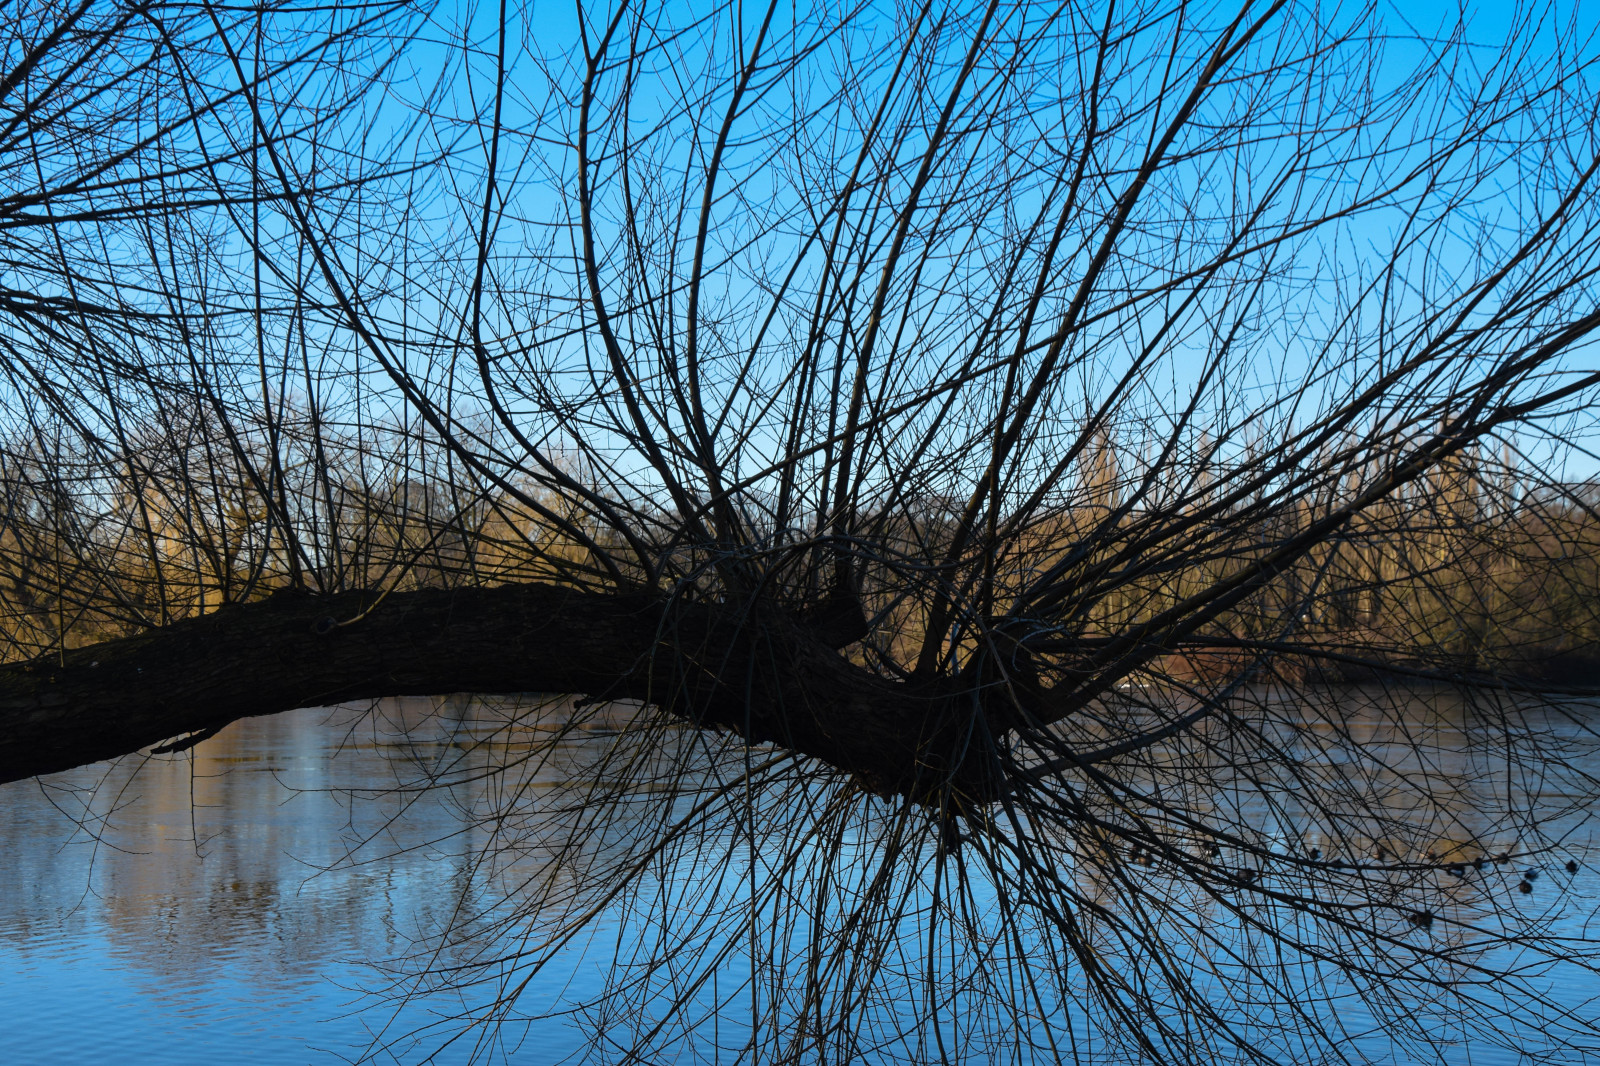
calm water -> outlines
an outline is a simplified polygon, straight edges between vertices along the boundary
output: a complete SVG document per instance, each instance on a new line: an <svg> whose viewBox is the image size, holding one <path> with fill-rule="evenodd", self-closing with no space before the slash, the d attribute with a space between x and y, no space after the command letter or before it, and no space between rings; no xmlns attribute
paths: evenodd
<svg viewBox="0 0 1600 1066"><path fill-rule="evenodd" d="M419 1000L398 1008L379 995L386 983L376 964L408 954L418 938L448 922L478 855L471 809L449 795L352 797L346 786L384 788L415 769L420 745L458 743L458 722L433 719L433 701L391 702L377 718L345 710L307 710L238 722L186 755L100 766L0 789L0 1059L4 1063L219 1063L234 1057L254 1063L336 1062L372 1052L376 1033L402 1039L377 1061L414 1061L403 1036L459 1004ZM556 1062L583 1045L580 1028L550 1021L519 1061ZM573 950L567 970L529 988L530 1006L596 979ZM397 734L391 717L435 726ZM445 1051L442 1062L466 1060L468 1048Z"/></svg>
<svg viewBox="0 0 1600 1066"><path fill-rule="evenodd" d="M240 722L187 754L95 767L0 789L0 1063L218 1063L233 1057L255 1063L378 1062L465 1062L473 1053L518 1063L557 1063L581 1055L587 1034L581 1019L556 1017L500 1030L501 1046L440 1045L435 1036L475 1002L443 993L397 998L385 975L405 968L442 928L483 918L465 910L539 878L579 877L534 846L495 865L483 861L494 849L484 811L507 809L500 778L477 779L460 755L470 739L505 723L503 704L419 700L386 702L374 711L312 710ZM519 1010L533 1016L597 991L622 923L611 914L562 951L522 992ZM519 776L513 807L536 810L542 794L590 774L607 745L603 720L556 745L556 757ZM1576 878L1550 873L1540 891L1560 877L1564 903L1555 933L1589 939L1597 889L1592 860ZM1584 976L1555 975L1557 998L1581 1010L1598 993ZM1461 1047L1444 1060L1488 1066L1521 1058L1502 1049ZM448 766L458 781L451 789L413 790L419 768ZM1569 853L1596 858L1580 811L1572 818ZM605 858L605 842L594 843L572 866ZM1487 781L1462 774L1459 788L1480 787ZM1590 755L1586 768L1600 774L1600 756Z"/></svg>

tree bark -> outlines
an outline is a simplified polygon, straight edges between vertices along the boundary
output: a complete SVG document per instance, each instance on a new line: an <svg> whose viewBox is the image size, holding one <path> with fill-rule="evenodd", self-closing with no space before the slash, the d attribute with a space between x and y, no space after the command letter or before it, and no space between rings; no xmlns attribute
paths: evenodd
<svg viewBox="0 0 1600 1066"><path fill-rule="evenodd" d="M182 621L168 627L0 668L0 780L14 780L127 754L185 734L206 734L242 717L377 697L465 692L568 692L606 699L637 699L662 706L701 727L731 729L752 744L770 742L814 756L856 776L864 788L932 800L947 787L972 801L990 798L997 784L990 739L1000 725L986 721L972 698L949 684L917 685L885 679L850 662L792 619L709 604L666 603L641 596L601 594L541 583L494 587L320 596L287 594Z"/></svg>

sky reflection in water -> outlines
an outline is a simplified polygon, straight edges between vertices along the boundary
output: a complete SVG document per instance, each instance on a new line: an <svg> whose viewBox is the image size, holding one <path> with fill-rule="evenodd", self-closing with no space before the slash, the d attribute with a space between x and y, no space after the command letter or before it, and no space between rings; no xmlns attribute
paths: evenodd
<svg viewBox="0 0 1600 1066"><path fill-rule="evenodd" d="M121 1063L216 1063L236 1055L255 1063L300 1063L354 1057L369 1045L369 1029L387 1026L393 1036L424 1023L439 1004L411 1004L399 1016L361 991L382 986L372 963L406 954L415 937L446 922L474 856L468 813L441 796L410 803L399 821L386 826L393 804L349 799L330 788L393 784L392 762L412 755L356 711L306 710L236 723L186 756L152 760L133 776L133 760L0 787L0 835L7 859L0 869L0 1055L5 1063L88 1062L103 1055ZM574 1027L547 1022L530 1061L553 1062L582 1045ZM584 976L577 968L531 987L529 1004L550 1003L571 978ZM412 701L385 709L425 721L433 701ZM355 853L368 864L350 865L351 852L381 826L385 834ZM104 822L73 826L86 805Z"/></svg>
<svg viewBox="0 0 1600 1066"><path fill-rule="evenodd" d="M484 838L473 797L443 792L352 800L344 788L384 789L414 777L416 765L456 747L487 704L458 701L386 701L377 715L354 710L310 710L239 722L186 755L100 766L0 789L0 1046L0 1062L217 1063L234 1056L254 1063L338 1062L371 1051L375 1032L399 1040L375 1061L416 1062L424 1053L404 1037L460 1007L458 1000L418 997L399 1006L370 994L384 985L378 964L413 953L420 939L445 926L474 877ZM588 954L580 943L527 987L519 1007L532 1014L596 992L617 925L601 921ZM553 1019L501 1033L495 1060L553 1064L583 1051L584 1033L576 1020ZM1568 895L1568 934L1587 938L1596 887L1590 864L1575 880L1558 873ZM579 736L562 746L572 754L532 778L551 784L583 772L585 749L600 746ZM1457 1048L1454 1053L1479 1066L1517 1061L1503 1050ZM449 1047L435 1062L465 1061L475 1048L465 1043ZM1562 997L1577 1006L1599 991L1573 987Z"/></svg>

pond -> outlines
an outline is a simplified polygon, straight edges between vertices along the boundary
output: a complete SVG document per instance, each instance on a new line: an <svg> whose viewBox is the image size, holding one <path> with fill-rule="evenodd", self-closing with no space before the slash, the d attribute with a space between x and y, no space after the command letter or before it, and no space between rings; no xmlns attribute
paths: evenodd
<svg viewBox="0 0 1600 1066"><path fill-rule="evenodd" d="M750 959L729 951L711 967L660 976L673 951L711 951L739 936L738 906L751 908L796 945L810 936L805 911L845 907L849 884L805 901L764 898L753 872L760 843L680 853L664 869L697 871L681 885L643 879L626 895L612 892L605 872L633 859L635 845L696 804L693 773L723 774L731 763L693 756L699 733L665 731L629 758L663 758L675 771L627 775L627 792L639 802L591 820L606 798L585 783L607 779L633 710L574 711L568 700L386 700L373 707L313 709L239 722L183 754L132 759L0 788L0 1062L216 1063L234 1056L254 1063L499 1061L540 1064L582 1059L601 1016L571 1007L591 1000L620 972L651 988L630 1001L666 1058L754 1061L782 1041L742 1030L725 1009L719 1031L673 1033L660 1008L661 988L696 1010L730 1001L716 980L755 998ZM1545 934L1589 942L1599 891L1585 811L1569 811L1559 831L1579 871L1552 864L1521 906L1538 907ZM1600 987L1586 971L1556 968L1537 976L1554 1002L1592 1018ZM1384 1061L1411 1061L1375 1034L1367 1008L1354 1006L1338 1019L1355 1049ZM1467 791L1497 786L1433 750L1393 773L1455 773L1449 788ZM1514 1048L1469 1045L1450 1048L1441 1061L1498 1064L1522 1060ZM937 1043L860 1052L863 1061L939 1061ZM907 1002L880 1007L892 1031L897 1013L917 1012L917 946L906 951ZM1091 1024L1076 1015L1064 1030L1082 1062L1098 1061ZM967 1002L952 992L944 1032L958 1036ZM785 802L802 823L816 794L799 787ZM462 1022L502 1009L502 1025L464 1029ZM540 941L529 942L529 898L536 901ZM1593 747L1573 772L1600 774ZM732 841L745 831L734 819L716 830ZM975 906L992 905L994 888L978 885ZM1560 727L1581 738L1581 717L1562 717ZM1266 819L1279 807L1257 796L1253 810ZM773 908L788 907L799 917L774 924ZM1518 1039L1537 1053L1537 1024ZM1417 718L1437 717L1437 707L1420 700ZM449 975L465 972L476 982L458 986Z"/></svg>

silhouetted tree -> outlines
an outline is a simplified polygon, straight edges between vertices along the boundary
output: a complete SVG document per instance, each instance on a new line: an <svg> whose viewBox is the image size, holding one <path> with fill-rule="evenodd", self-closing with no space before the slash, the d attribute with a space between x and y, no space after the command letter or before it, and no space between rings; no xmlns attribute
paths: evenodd
<svg viewBox="0 0 1600 1066"><path fill-rule="evenodd" d="M1466 26L1399 34L1375 13L1290 4L583 6L566 23L530 10L81 2L17 7L0 85L0 334L7 376L0 572L14 664L0 673L0 767L9 780L210 734L240 716L403 693L560 692L634 705L561 826L572 842L626 821L629 831L573 884L530 886L505 920L522 946L447 979L485 982L480 1023L514 1012L518 982L619 899L699 920L650 926L593 1010L602 1056L639 1062L670 1040L713 1056L707 1019L741 1017L750 1060L1358 1060L1345 1003L1428 1054L1452 1039L1536 1040L1553 1053L1593 1051L1595 1024L1539 984L1540 967L1593 969L1588 945L1549 938L1492 861L1564 854L1573 812L1592 800L1570 672L1593 642L1595 513L1560 469L1589 425L1600 233L1594 48L1571 21L1528 9L1494 49L1469 44ZM515 776L531 757L524 742L495 766Z"/></svg>

